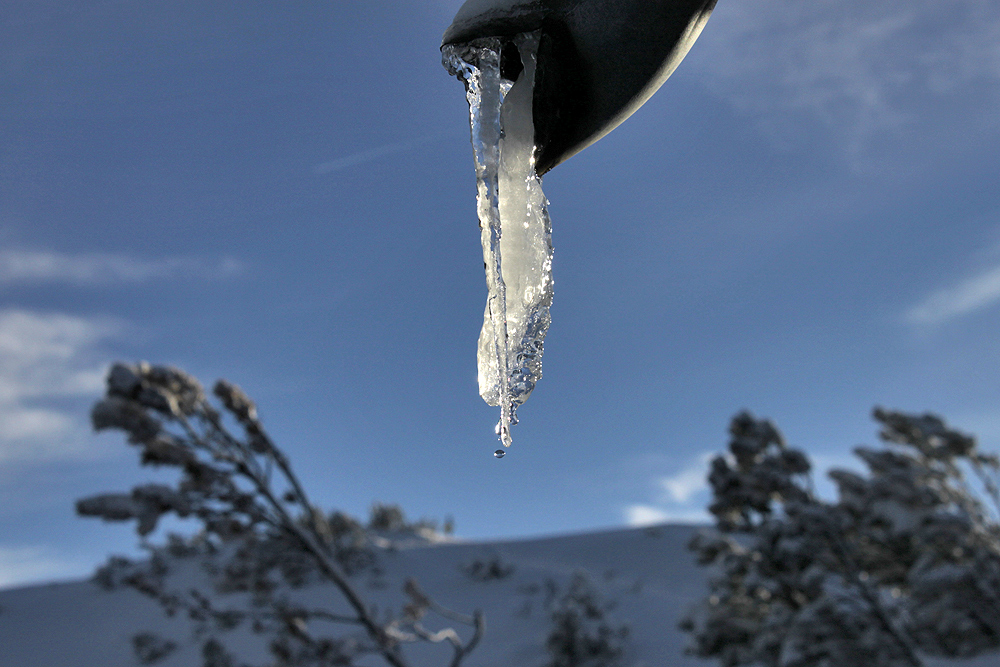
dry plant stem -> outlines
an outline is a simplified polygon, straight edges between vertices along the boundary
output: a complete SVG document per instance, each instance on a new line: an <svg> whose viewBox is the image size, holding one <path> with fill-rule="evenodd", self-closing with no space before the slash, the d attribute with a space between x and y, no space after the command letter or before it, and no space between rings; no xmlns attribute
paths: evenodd
<svg viewBox="0 0 1000 667"><path fill-rule="evenodd" d="M252 481L258 490L280 517L280 527L294 535L308 552L312 554L321 571L336 585L357 613L359 622L376 642L383 657L394 667L407 667L392 640L383 629L370 615L361 598L335 564L330 561L327 552L313 536L305 532L292 518L259 476L255 475L247 466L242 466L241 472ZM294 476L285 464L282 471L292 480ZM296 480L293 488L301 489ZM304 495L299 497L304 504Z"/></svg>
<svg viewBox="0 0 1000 667"><path fill-rule="evenodd" d="M288 459L281 450L276 447L271 439L264 430L257 419L251 419L245 427L250 435L259 437L266 445L266 461L269 469L260 472L258 465L256 485L260 488L268 488L270 483L270 466L272 462L276 464L295 493L295 500L310 517L315 525L317 518L316 509L308 499L306 492L297 478L292 471ZM231 437L223 428L218 418L218 414L207 403L202 410L214 431L218 434L232 446L242 451L242 444ZM250 461L256 465L256 460L251 456Z"/></svg>
<svg viewBox="0 0 1000 667"><path fill-rule="evenodd" d="M878 598L877 594L860 575L860 569L850 554L849 549L836 527L826 524L826 530L834 551L844 570L869 607L882 629L892 637L902 651L904 656L913 667L923 667L923 663L916 654L911 643L906 637L903 632L898 629L886 613Z"/></svg>
<svg viewBox="0 0 1000 667"><path fill-rule="evenodd" d="M957 482L961 492L955 497L955 501L965 512L971 516L975 516L981 514L983 509L982 504L975 499L976 495L967 482L961 468L953 461L946 461L942 463L946 473L952 476ZM987 493L989 493L989 486L986 479L980 474L974 457L970 457L970 462L978 477L986 486Z"/></svg>
<svg viewBox="0 0 1000 667"><path fill-rule="evenodd" d="M1000 519L1000 492L995 481L984 468L984 462L978 457L970 457L973 469L993 503L997 515L997 519ZM991 466L996 473L996 466Z"/></svg>
<svg viewBox="0 0 1000 667"><path fill-rule="evenodd" d="M342 616L334 614L321 610L311 610L306 612L307 616L329 621L331 622L349 624L361 624L360 619L353 617Z"/></svg>
<svg viewBox="0 0 1000 667"><path fill-rule="evenodd" d="M691 542L701 565L718 567L722 575L710 578L711 595L684 619L681 628L694 634L690 652L701 657L716 657L731 665L841 663L920 667L932 657L969 658L1000 647L997 580L1000 575L1000 528L992 515L1000 506L1000 495L994 478L1000 462L995 455L976 453L974 439L948 428L934 415L910 415L875 409L874 416L882 425L883 449L860 447L854 451L867 465L868 476L837 469L829 474L838 486L838 501L822 501L793 478L812 467L798 450L772 451L780 436L769 422L741 412L732 422L729 455L714 458L709 479L713 489L716 530ZM785 580L793 586L780 596L781 606L767 603ZM772 594L756 602L754 585Z"/></svg>
<svg viewBox="0 0 1000 667"><path fill-rule="evenodd" d="M183 415L177 415L178 420L192 441L203 447L211 453L233 463L239 473L251 482L278 517L269 519L274 526L292 534L313 557L323 574L340 590L357 614L359 622L375 642L381 654L392 667L408 667L393 640L372 617L361 598L335 564L330 561L328 553L314 537L303 530L288 513L284 506L272 493L259 465L254 457L246 455L245 448L222 428L208 405L209 410L202 410L202 414L211 415L208 422L223 441L242 455L238 457L216 451L202 439ZM284 456L276 456L277 450L256 421L251 423L256 435L266 440L268 457L274 459L296 494L296 501L303 506L312 520L309 525L315 526L315 510L308 502L305 492Z"/></svg>
<svg viewBox="0 0 1000 667"><path fill-rule="evenodd" d="M861 570L851 554L850 548L836 525L831 525L829 520L823 520L823 530L843 571L852 585L860 594L881 627L895 642L902 652L905 659L914 667L924 667L922 662L916 654L911 643L904 633L897 628L888 615L879 600L877 594L861 576ZM806 503L819 506L820 501L816 498L810 485L805 492Z"/></svg>
<svg viewBox="0 0 1000 667"><path fill-rule="evenodd" d="M257 621L270 620L278 620L287 623L294 618L317 618L335 623L352 624L362 624L358 618L332 614L322 610L304 610L294 609L299 614L286 614L262 612L257 611L251 612L235 609L222 610L212 609L211 601L196 590L191 590L190 594L198 603L194 605L187 603L180 599L175 602L191 616L228 616ZM297 637L311 645L315 645L317 641L302 629L297 629L295 633Z"/></svg>
<svg viewBox="0 0 1000 667"><path fill-rule="evenodd" d="M850 549L837 527L832 525L827 521L823 521L823 527L836 557L851 583L858 591L869 607L882 629L892 637L903 653L908 662L914 667L924 667L923 663L916 654L910 641L895 625L886 613L878 598L877 594L861 576L860 568L850 553ZM820 503L810 488L806 495L807 501L813 504Z"/></svg>
<svg viewBox="0 0 1000 667"><path fill-rule="evenodd" d="M452 645L454 653L450 667L459 667L461 662L477 645L485 632L485 618L480 610L476 610L472 616L459 613L442 606L429 598L420 590L415 580L411 578L406 581L405 589L415 601L444 617L466 625L474 626L474 635L464 647L456 632L451 628L447 628L436 633L431 633L418 623L414 623L413 627L418 636L428 641L437 642L448 640Z"/></svg>
<svg viewBox="0 0 1000 667"><path fill-rule="evenodd" d="M143 445L142 464L178 466L184 474L177 490L157 485L134 487L132 495L106 494L78 500L77 513L117 521L139 519L137 529L143 544L161 516L173 512L182 517L193 516L204 522L205 535L226 539L279 540L278 547L294 553L297 562L305 556L306 567L337 588L354 613L343 614L301 608L284 600L267 599L268 610L215 609L210 599L195 589L180 595L163 590L162 571L141 569L123 582L160 601L170 615L180 608L201 625L215 620L223 631L251 619L257 627L277 629L280 637L293 638L309 651L294 660L330 660L331 639L312 635L307 620L359 626L364 629L361 653L379 655L391 667L408 667L401 648L404 641L449 642L453 649L450 667L457 667L481 640L486 624L480 611L471 616L455 613L428 599L411 580L404 589L414 599L399 619L379 622L375 606L369 606L348 579L351 562L341 552L340 537L324 513L312 503L287 458L262 428L252 401L236 386L220 379L214 391L226 410L215 410L197 381L180 370L143 364L116 364L109 373L107 397L96 405L91 416L96 430L115 429L127 432L129 444ZM426 610L474 627L474 634L465 645L454 628L431 632L419 622ZM227 585L227 590L243 590L239 572ZM271 647L280 660L288 646ZM235 420L240 430L229 429L227 414ZM273 568L266 554L258 565Z"/></svg>
<svg viewBox="0 0 1000 667"><path fill-rule="evenodd" d="M456 642L454 646L455 653L450 667L459 667L462 661L477 645L485 632L485 618L481 611L477 610L474 615L474 635L464 647L460 643Z"/></svg>

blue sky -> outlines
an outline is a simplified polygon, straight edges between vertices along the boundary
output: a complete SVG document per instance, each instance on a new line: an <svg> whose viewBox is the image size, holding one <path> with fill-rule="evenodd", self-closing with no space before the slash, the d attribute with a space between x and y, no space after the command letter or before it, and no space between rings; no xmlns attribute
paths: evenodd
<svg viewBox="0 0 1000 667"><path fill-rule="evenodd" d="M657 95L611 135L545 176L553 225L556 291L541 383L522 409L508 457L493 458L495 413L477 394L475 353L485 294L463 88L439 66L438 41L461 2L378 2L224 3L36 0L9 3L0 21L0 586L87 574L111 552L136 553L132 530L73 517L73 500L156 477L118 437L90 434L86 417L110 361L144 359L181 366L208 382L223 376L243 386L257 401L264 421L322 504L364 516L372 501L399 502L411 516L454 517L458 535L470 538L525 536L703 516L705 457L725 446L727 420L741 408L769 418L822 466L850 464L850 447L874 440L873 405L938 413L999 449L1000 169L1000 10L989 0L874 5L858 1L723 0L685 62Z"/></svg>

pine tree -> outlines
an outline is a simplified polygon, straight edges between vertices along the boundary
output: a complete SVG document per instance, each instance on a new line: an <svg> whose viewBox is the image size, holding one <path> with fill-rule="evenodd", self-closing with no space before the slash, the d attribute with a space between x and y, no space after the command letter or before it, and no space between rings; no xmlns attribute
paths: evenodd
<svg viewBox="0 0 1000 667"><path fill-rule="evenodd" d="M883 447L854 450L869 470L866 476L838 469L830 473L840 493L837 502L824 502L813 492L808 459L801 451L788 447L774 425L743 412L731 420L729 454L713 459L709 477L716 528L699 533L690 544L700 564L711 568L709 596L695 607L680 626L691 634L690 654L716 659L728 667L757 664L769 667L915 667L923 665L923 656L969 657L1000 648L1000 497L995 480L1000 464L996 456L979 452L975 439L951 429L937 416L914 415L875 409Z"/></svg>

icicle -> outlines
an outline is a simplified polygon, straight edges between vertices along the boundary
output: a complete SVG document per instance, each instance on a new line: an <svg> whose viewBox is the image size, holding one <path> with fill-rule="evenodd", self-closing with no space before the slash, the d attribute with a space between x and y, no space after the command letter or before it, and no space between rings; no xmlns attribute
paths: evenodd
<svg viewBox="0 0 1000 667"><path fill-rule="evenodd" d="M543 343L550 321L549 309L553 295L551 228L540 178L535 172L535 153L532 102L538 33L524 33L512 39L523 65L515 83L503 78L501 71L502 44L499 39L479 40L474 44L444 47L444 65L465 82L478 184L477 202L488 288L488 297L478 349L479 383L481 397L489 404L502 408L496 431L505 448L511 444L510 426L517 423L516 408L528 398L542 374L541 362Z"/></svg>

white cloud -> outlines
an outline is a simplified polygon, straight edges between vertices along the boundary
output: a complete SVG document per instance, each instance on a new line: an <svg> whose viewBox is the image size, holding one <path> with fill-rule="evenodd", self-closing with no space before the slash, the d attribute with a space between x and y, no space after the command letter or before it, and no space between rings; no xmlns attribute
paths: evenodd
<svg viewBox="0 0 1000 667"><path fill-rule="evenodd" d="M626 508L625 512L627 524L631 526L642 526L666 522L670 517L660 509L646 505L633 505Z"/></svg>
<svg viewBox="0 0 1000 667"><path fill-rule="evenodd" d="M46 251L16 250L0 251L0 285L33 282L65 282L82 285L135 282L188 276L205 277L225 277L242 271L240 263L232 258L213 260L190 257L172 257L148 260L122 255L95 253L69 254Z"/></svg>
<svg viewBox="0 0 1000 667"><path fill-rule="evenodd" d="M939 324L989 307L1000 301L1000 266L995 266L970 277L952 287L935 291L929 295L906 313L906 319L909 323L917 325L928 325Z"/></svg>
<svg viewBox="0 0 1000 667"><path fill-rule="evenodd" d="M58 411L39 409L27 409L16 406L5 410L1 407L3 415L3 420L0 424L0 441L13 440L36 439L46 437L57 437L69 431L71 427L71 419Z"/></svg>
<svg viewBox="0 0 1000 667"><path fill-rule="evenodd" d="M634 504L625 508L624 517L629 526L641 526L664 522L697 523L709 522L711 518L706 509L701 497L708 487L706 479L708 463L715 454L707 451L688 466L671 475L660 477L655 481L662 494L655 500L655 504Z"/></svg>
<svg viewBox="0 0 1000 667"><path fill-rule="evenodd" d="M711 515L704 509L698 509L694 508L681 510L673 510L647 505L638 504L629 506L625 510L625 518L627 525L637 527L645 526L669 522L674 523L711 523Z"/></svg>
<svg viewBox="0 0 1000 667"><path fill-rule="evenodd" d="M65 562L48 554L45 549L37 547L28 547L12 548L0 547L0 588L5 588L47 580L79 576L81 568L75 564Z"/></svg>
<svg viewBox="0 0 1000 667"><path fill-rule="evenodd" d="M696 463L671 476L661 478L659 482L672 501L679 503L687 503L697 492L708 489L706 478L708 463L715 454L707 453L702 455Z"/></svg>
<svg viewBox="0 0 1000 667"><path fill-rule="evenodd" d="M100 395L106 363L98 352L99 343L118 334L121 325L106 320L88 319L61 314L43 314L14 309L0 310L0 461L52 459L83 455L92 439L84 419L86 412L85 402ZM80 405L77 410L69 411L67 402Z"/></svg>
<svg viewBox="0 0 1000 667"><path fill-rule="evenodd" d="M720 4L691 58L703 68L702 77L709 89L742 109L760 115L762 123L778 138L789 135L788 114L808 117L830 127L853 154L868 149L873 142L903 131L908 142L928 140L943 143L954 137L982 139L981 132L998 130L995 108L1000 98L1000 17L992 0L914 0L904 3L874 3L863 0L816 0L804 4L781 0L757 0L739 3Z"/></svg>

